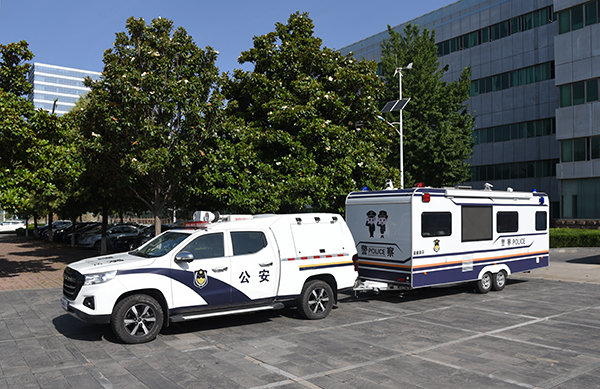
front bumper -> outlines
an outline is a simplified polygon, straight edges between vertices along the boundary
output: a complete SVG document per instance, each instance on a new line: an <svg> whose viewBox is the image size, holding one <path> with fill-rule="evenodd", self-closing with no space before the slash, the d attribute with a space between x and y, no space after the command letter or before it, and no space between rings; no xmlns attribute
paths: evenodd
<svg viewBox="0 0 600 389"><path fill-rule="evenodd" d="M84 322L95 324L106 324L110 323L111 315L91 315L83 312L77 309L72 306L69 300L62 296L61 301L61 305L64 310L71 315Z"/></svg>

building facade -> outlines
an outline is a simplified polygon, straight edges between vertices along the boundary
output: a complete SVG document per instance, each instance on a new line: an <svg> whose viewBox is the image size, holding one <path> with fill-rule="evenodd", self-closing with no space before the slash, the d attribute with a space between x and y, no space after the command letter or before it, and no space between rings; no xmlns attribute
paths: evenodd
<svg viewBox="0 0 600 389"><path fill-rule="evenodd" d="M558 31L555 41L556 92L559 97L559 106L556 112L557 138L560 143L561 161L557 168L557 177L560 183L561 192L561 213L564 218L600 218L600 104L599 97L600 67L600 1L568 0L554 0L554 8L558 21Z"/></svg>
<svg viewBox="0 0 600 389"><path fill-rule="evenodd" d="M471 185L481 189L487 181L496 189L535 190L546 192L550 198L552 218L600 218L600 104L598 100L598 80L600 73L600 5L598 0L461 0L398 26L393 28L400 33L408 22L434 31L441 66L450 66L444 78L448 82L457 80L463 68L469 66L471 70L470 111L475 115L474 143ZM342 54L353 52L355 57L381 62L381 42L389 36L385 31L341 49Z"/></svg>
<svg viewBox="0 0 600 389"><path fill-rule="evenodd" d="M69 111L80 97L90 90L82 84L85 77L89 77L95 80L99 78L101 73L92 71L71 68L40 63L34 63L29 73L29 81L33 86L33 90L28 99L33 102L36 108L41 108L61 116Z"/></svg>

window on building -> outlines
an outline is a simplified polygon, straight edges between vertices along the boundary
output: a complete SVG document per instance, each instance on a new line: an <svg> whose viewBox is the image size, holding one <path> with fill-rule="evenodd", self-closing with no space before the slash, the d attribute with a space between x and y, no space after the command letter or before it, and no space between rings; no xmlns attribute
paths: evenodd
<svg viewBox="0 0 600 389"><path fill-rule="evenodd" d="M598 20L597 3L596 1L589 3L585 5L585 20L586 18L585 25L589 25L597 23Z"/></svg>
<svg viewBox="0 0 600 389"><path fill-rule="evenodd" d="M543 25L541 26L548 24L550 20L549 11L550 11L549 7L547 7L540 10L540 25Z"/></svg>
<svg viewBox="0 0 600 389"><path fill-rule="evenodd" d="M591 158L594 159L600 159L600 136L596 136L591 138Z"/></svg>
<svg viewBox="0 0 600 389"><path fill-rule="evenodd" d="M572 84L572 89L573 105L577 105L584 104L585 102L585 82L581 81L582 82L577 82Z"/></svg>
<svg viewBox="0 0 600 389"><path fill-rule="evenodd" d="M422 237L446 236L450 236L452 232L452 214L449 212L424 212L421 216Z"/></svg>
<svg viewBox="0 0 600 389"><path fill-rule="evenodd" d="M480 30L481 36L481 42L484 43L489 42L490 39L488 38L490 37L489 28L487 27Z"/></svg>
<svg viewBox="0 0 600 389"><path fill-rule="evenodd" d="M527 130L527 137L535 137L535 122L533 121L528 121L530 122L526 122Z"/></svg>
<svg viewBox="0 0 600 389"><path fill-rule="evenodd" d="M577 139L573 139L573 161L577 162L578 161L585 161L586 159L586 150L587 138L575 138Z"/></svg>
<svg viewBox="0 0 600 389"><path fill-rule="evenodd" d="M567 10L563 11L558 14L559 28L559 34L561 34L569 32L571 28L571 23L570 10Z"/></svg>
<svg viewBox="0 0 600 389"><path fill-rule="evenodd" d="M566 107L571 106L571 86L570 84L568 85L562 85L559 87L560 101L560 107Z"/></svg>
<svg viewBox="0 0 600 389"><path fill-rule="evenodd" d="M597 78L592 80L588 80L586 83L586 90L587 94L586 99L587 102L598 101L599 97L598 90L598 82Z"/></svg>
<svg viewBox="0 0 600 389"><path fill-rule="evenodd" d="M499 233L518 232L518 212L497 212L496 217L497 215L497 232Z"/></svg>
<svg viewBox="0 0 600 389"><path fill-rule="evenodd" d="M518 17L513 19L512 18L510 22L511 28L511 34L514 34L520 32L522 29L522 17L520 16Z"/></svg>
<svg viewBox="0 0 600 389"><path fill-rule="evenodd" d="M492 207L488 206L462 206L461 209L462 235L462 242L473 241L491 240L493 238L492 227Z"/></svg>
<svg viewBox="0 0 600 389"><path fill-rule="evenodd" d="M566 140L561 141L561 162L565 163L568 162L572 162L573 160L573 149L572 140L568 139Z"/></svg>
<svg viewBox="0 0 600 389"><path fill-rule="evenodd" d="M573 7L571 10L571 30L574 31L583 28L584 24L584 17L583 12L584 8L582 4L579 6Z"/></svg>
<svg viewBox="0 0 600 389"><path fill-rule="evenodd" d="M533 13L529 13L525 15L524 14L523 30L528 30L533 28Z"/></svg>

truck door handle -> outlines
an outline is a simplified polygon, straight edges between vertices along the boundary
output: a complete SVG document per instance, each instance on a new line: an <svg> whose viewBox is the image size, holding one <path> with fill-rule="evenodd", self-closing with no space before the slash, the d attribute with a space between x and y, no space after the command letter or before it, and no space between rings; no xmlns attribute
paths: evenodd
<svg viewBox="0 0 600 389"><path fill-rule="evenodd" d="M216 273L218 272L222 272L227 271L228 267L224 266L226 267L213 268L212 271Z"/></svg>
<svg viewBox="0 0 600 389"><path fill-rule="evenodd" d="M259 266L264 267L272 266L273 264L273 262L268 262L270 263L260 263Z"/></svg>

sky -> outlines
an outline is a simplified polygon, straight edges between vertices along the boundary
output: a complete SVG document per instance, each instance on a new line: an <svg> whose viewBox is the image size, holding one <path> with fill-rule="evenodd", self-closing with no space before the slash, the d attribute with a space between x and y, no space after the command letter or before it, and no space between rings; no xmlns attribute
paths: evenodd
<svg viewBox="0 0 600 389"><path fill-rule="evenodd" d="M274 31L276 22L286 23L290 15L296 11L308 12L315 26L315 36L321 38L324 46L334 49L341 48L386 30L388 24L393 27L452 3L457 0L381 0L377 1L355 0L305 0L301 1L281 0L231 0L227 1L187 0L53 0L0 0L0 44L26 40L35 57L32 62L38 62L101 72L103 68L102 56L104 51L112 46L117 32L125 31L126 20L130 17L143 18L149 24L151 20L159 17L171 19L176 27L183 27L200 48L210 46L219 52L217 65L222 72L231 72L237 68L249 69L238 64L237 59L241 52L253 47L253 38Z"/></svg>

